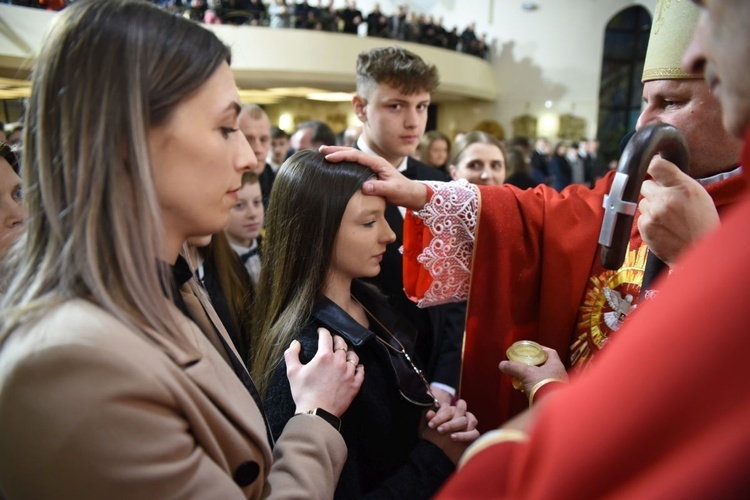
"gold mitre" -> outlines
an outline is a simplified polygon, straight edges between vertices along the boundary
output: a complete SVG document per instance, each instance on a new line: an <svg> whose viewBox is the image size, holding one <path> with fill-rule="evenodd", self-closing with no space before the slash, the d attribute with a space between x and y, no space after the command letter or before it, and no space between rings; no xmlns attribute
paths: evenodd
<svg viewBox="0 0 750 500"><path fill-rule="evenodd" d="M702 75L686 73L681 66L682 58L693 36L700 12L698 7L690 0L658 0L655 11L645 61L642 82L653 80L672 79L691 79L702 78Z"/></svg>

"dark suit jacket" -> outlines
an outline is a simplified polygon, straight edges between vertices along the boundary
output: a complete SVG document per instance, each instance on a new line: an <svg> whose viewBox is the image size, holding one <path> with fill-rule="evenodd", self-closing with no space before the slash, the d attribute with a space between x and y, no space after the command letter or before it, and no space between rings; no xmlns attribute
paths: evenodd
<svg viewBox="0 0 750 500"><path fill-rule="evenodd" d="M563 156L556 155L551 158L550 165L550 173L552 177L552 186L559 192L572 183L572 171L567 159Z"/></svg>
<svg viewBox="0 0 750 500"><path fill-rule="evenodd" d="M396 240L388 246L382 261L380 274L368 281L376 286L387 296L392 307L401 313L418 330L415 351L425 368L426 376L430 382L439 382L458 389L466 308L464 304L449 304L420 309L407 297L403 289L402 264L402 256L399 250L402 245L403 219L397 206L388 204L385 215L387 221L396 235ZM427 180L444 181L441 171L410 158L404 175L413 180Z"/></svg>
<svg viewBox="0 0 750 500"><path fill-rule="evenodd" d="M530 162L534 179L539 183L546 184L550 176L549 166L550 158L546 155L541 154L539 151L535 150L531 153Z"/></svg>
<svg viewBox="0 0 750 500"><path fill-rule="evenodd" d="M249 332L240 330L241 328L234 319L230 310L231 306L228 301L224 290L219 280L218 272L213 261L205 261L203 265L204 274L202 284L207 293L218 316L228 333L232 341L234 346L240 355L240 359L245 363L249 359L250 347ZM248 298L248 309L254 298L254 290L249 276L244 266L238 266L238 272L243 273L240 277L240 280L247 285L247 288L250 292Z"/></svg>
<svg viewBox="0 0 750 500"><path fill-rule="evenodd" d="M581 155L579 153L579 158L583 159L585 182L591 187L595 181L597 177L596 167L596 160L591 154Z"/></svg>
<svg viewBox="0 0 750 500"><path fill-rule="evenodd" d="M259 177L259 181L264 205L264 209L267 210L273 183L275 179L275 174L268 163L266 163L266 166L263 172Z"/></svg>
<svg viewBox="0 0 750 500"><path fill-rule="evenodd" d="M521 189L527 189L535 187L540 184L535 178L528 174L523 172L519 172L505 179L504 183L507 184L513 185Z"/></svg>

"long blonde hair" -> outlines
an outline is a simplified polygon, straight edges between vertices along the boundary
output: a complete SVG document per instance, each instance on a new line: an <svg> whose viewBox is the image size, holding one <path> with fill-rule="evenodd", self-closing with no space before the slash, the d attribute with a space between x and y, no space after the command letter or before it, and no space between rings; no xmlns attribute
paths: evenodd
<svg viewBox="0 0 750 500"><path fill-rule="evenodd" d="M150 127L166 122L176 105L199 88L229 56L229 50L209 30L143 2L128 0L94 0L73 4L61 13L46 36L33 76L33 86L25 121L23 167L24 203L28 216L24 234L7 262L14 276L4 299L0 343L20 324L36 319L64 300L80 297L97 305L134 328L152 328L165 334L175 335L174 320L164 313L172 282L166 265L157 264L163 252L163 227L148 154L147 135Z"/></svg>

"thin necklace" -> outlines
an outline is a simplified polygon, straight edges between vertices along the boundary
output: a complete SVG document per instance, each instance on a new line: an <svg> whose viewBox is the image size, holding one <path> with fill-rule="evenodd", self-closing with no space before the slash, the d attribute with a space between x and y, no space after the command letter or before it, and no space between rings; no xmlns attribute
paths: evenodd
<svg viewBox="0 0 750 500"><path fill-rule="evenodd" d="M352 294L350 297L363 308L369 318L376 322L379 326L400 348L396 348L390 343L376 335L375 338L386 347L394 352L402 354L412 369L418 376L424 385L427 393L433 400L435 408L440 408L440 403L435 397L428 382L424 376L422 371L416 366L401 342L355 297Z"/></svg>

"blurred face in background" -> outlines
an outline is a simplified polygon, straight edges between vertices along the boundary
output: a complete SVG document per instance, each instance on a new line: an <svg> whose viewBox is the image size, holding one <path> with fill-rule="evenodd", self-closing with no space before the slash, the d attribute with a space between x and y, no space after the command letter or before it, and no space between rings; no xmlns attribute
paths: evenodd
<svg viewBox="0 0 750 500"><path fill-rule="evenodd" d="M239 125L242 133L250 145L257 160L257 165L253 171L259 175L265 170L266 159L270 148L270 140L271 126L268 117L264 114L256 118L245 112L241 112L239 120Z"/></svg>
<svg viewBox="0 0 750 500"><path fill-rule="evenodd" d="M15 172L5 158L0 158L0 258L5 255L9 246L18 239L21 233L22 225L24 218L24 210L22 206L21 185L21 179Z"/></svg>
<svg viewBox="0 0 750 500"><path fill-rule="evenodd" d="M481 143L473 143L466 147L458 160L457 165L450 165L450 172L453 180L462 178L473 184L484 185L499 185L503 183L505 179L505 158L502 152L496 145Z"/></svg>
<svg viewBox="0 0 750 500"><path fill-rule="evenodd" d="M291 139L291 143L295 150L297 151L314 149L315 148L314 144L312 140L313 136L313 132L312 128L306 127L296 131L293 135Z"/></svg>
<svg viewBox="0 0 750 500"><path fill-rule="evenodd" d="M427 152L427 158L423 160L426 163L433 166L440 167L444 166L447 162L449 153L448 144L445 140L439 139L435 139L430 145Z"/></svg>
<svg viewBox="0 0 750 500"><path fill-rule="evenodd" d="M260 185L257 181L253 183L246 183L238 192L238 197L237 201L231 210L229 220L225 232L230 242L243 247L251 247L253 242L259 235L264 223L264 209Z"/></svg>
<svg viewBox="0 0 750 500"><path fill-rule="evenodd" d="M280 137L271 139L271 155L272 159L275 164L280 165L285 160L287 152L289 148L290 142L287 137Z"/></svg>

